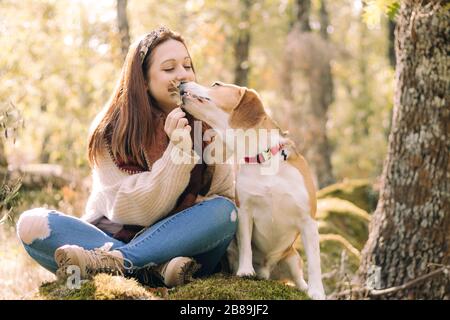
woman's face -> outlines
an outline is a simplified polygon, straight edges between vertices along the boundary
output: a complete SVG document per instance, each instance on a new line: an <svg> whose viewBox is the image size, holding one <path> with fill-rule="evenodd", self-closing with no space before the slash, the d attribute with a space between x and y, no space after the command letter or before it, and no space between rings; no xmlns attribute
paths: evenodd
<svg viewBox="0 0 450 320"><path fill-rule="evenodd" d="M195 75L193 71L191 61L188 53L183 43L173 39L169 39L159 45L153 50L151 58L150 67L147 75L149 80L148 88L150 89L150 93L157 102L159 107L167 114L176 107L176 103L170 95L171 81L195 81Z"/></svg>

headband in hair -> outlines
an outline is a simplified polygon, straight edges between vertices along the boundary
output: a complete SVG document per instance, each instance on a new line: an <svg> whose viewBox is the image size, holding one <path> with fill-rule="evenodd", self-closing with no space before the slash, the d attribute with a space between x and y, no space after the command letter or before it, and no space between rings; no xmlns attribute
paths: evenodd
<svg viewBox="0 0 450 320"><path fill-rule="evenodd" d="M171 30L166 27L162 26L157 29L154 30L148 34L141 40L141 44L139 53L141 61L142 64L148 52L149 48L157 38L161 36L161 34L165 33L169 33L170 31Z"/></svg>

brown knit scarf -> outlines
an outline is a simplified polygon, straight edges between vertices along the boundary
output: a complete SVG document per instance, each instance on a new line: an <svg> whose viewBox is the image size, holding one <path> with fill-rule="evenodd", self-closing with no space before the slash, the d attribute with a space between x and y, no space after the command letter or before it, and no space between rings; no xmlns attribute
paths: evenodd
<svg viewBox="0 0 450 320"><path fill-rule="evenodd" d="M155 139L154 145L148 150L143 150L147 164L146 168L141 166L130 157L125 161L114 155L111 148L111 134L107 134L106 141L106 145L110 155L118 168L122 171L130 175L146 171L150 171L154 162L161 158L168 145L169 140L164 130L165 116L162 112L158 111L155 118L156 122ZM175 206L165 218L181 211L194 205L198 195L205 196L208 192L210 188L214 171L214 166L208 166L203 160L203 156L201 153L202 159L201 163L197 163L191 172L188 185L178 198ZM124 242L128 242L144 227L135 225L124 225L122 229L113 236L118 239ZM186 117L192 129L191 134L192 141L194 142L194 124L195 118L188 113ZM202 137L205 130L210 128L206 123L202 122ZM209 143L202 141L203 150Z"/></svg>

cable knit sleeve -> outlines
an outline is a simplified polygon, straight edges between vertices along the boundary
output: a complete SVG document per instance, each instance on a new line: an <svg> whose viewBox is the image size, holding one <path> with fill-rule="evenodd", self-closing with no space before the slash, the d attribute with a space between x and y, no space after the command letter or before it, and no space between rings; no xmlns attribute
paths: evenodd
<svg viewBox="0 0 450 320"><path fill-rule="evenodd" d="M207 163L214 163L214 173L212 179L210 188L207 195L203 197L199 195L196 202L200 202L219 196L223 196L235 202L235 180L233 167L231 164L227 163L224 151L226 150L226 146L220 136L216 136L213 141L208 147L211 149L206 154L206 159ZM215 155L210 159L211 150L214 150Z"/></svg>
<svg viewBox="0 0 450 320"><path fill-rule="evenodd" d="M129 175L119 170L109 155L105 151L99 159L98 166L93 169L93 189L86 207L85 220L91 221L103 215L115 223L148 226L164 217L175 207L177 199L189 183L191 171L199 157L195 154L183 153L170 142L162 157L154 163L150 171ZM172 154L178 154L177 161L173 161Z"/></svg>
<svg viewBox="0 0 450 320"><path fill-rule="evenodd" d="M234 201L235 197L235 192L234 177L232 167L232 165L226 164L216 164L214 174L212 180L210 189L206 197L207 198L213 195L217 195L229 198L230 200Z"/></svg>

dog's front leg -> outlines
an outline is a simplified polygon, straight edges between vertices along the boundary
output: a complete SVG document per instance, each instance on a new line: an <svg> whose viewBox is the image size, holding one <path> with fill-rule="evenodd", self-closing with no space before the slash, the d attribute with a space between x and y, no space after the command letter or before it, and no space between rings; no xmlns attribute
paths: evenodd
<svg viewBox="0 0 450 320"><path fill-rule="evenodd" d="M239 264L237 272L237 276L243 277L244 276L255 276L255 271L253 265L252 253L251 242L252 238L253 222L253 217L250 211L245 208L245 206L241 206L238 211L239 222L238 223L238 231L236 236L238 245L239 257Z"/></svg>
<svg viewBox="0 0 450 320"><path fill-rule="evenodd" d="M322 280L320 258L320 248L318 228L317 222L311 217L307 217L307 218L303 220L300 227L301 229L302 240L304 247L308 265L308 294L311 298L316 299L325 299L325 295Z"/></svg>

